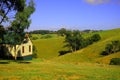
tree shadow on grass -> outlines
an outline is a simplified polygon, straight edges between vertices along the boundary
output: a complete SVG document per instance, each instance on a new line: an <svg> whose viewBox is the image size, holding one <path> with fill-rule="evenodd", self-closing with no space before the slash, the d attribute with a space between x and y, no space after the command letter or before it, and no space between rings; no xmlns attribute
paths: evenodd
<svg viewBox="0 0 120 80"><path fill-rule="evenodd" d="M30 64L32 62L28 61L16 61L17 63L22 64Z"/></svg>
<svg viewBox="0 0 120 80"><path fill-rule="evenodd" d="M66 50L62 51L59 51L59 56L60 56L70 53L72 51Z"/></svg>
<svg viewBox="0 0 120 80"><path fill-rule="evenodd" d="M10 64L10 62L14 62L20 64L30 64L32 62L28 60L29 61L25 60L6 60L0 59L0 64Z"/></svg>
<svg viewBox="0 0 120 80"><path fill-rule="evenodd" d="M10 62L11 61L6 61L2 60L1 62L0 60L0 64L9 64Z"/></svg>

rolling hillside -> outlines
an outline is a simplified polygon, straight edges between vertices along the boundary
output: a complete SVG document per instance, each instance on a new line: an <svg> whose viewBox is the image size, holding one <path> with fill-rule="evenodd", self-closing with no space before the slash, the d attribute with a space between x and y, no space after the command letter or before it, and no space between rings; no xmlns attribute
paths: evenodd
<svg viewBox="0 0 120 80"><path fill-rule="evenodd" d="M42 39L34 40L33 42L36 47L38 51L38 57L41 58L46 59L50 59L55 61L64 62L73 62L77 63L82 62L91 62L104 63L108 64L111 58L116 57L120 57L120 53L119 52L115 54L112 54L108 56L102 56L100 55L101 51L103 51L105 47L105 45L109 43L113 40L120 40L120 28L117 29L109 30L98 32L95 33L99 33L102 38L101 40L83 49L77 51L73 53L69 53L65 55L61 56L59 56L59 51L62 50L66 50L63 48L64 42L63 44L64 39L65 38L56 36L52 38L46 39ZM92 33L86 35L89 36L93 34L94 33L90 34Z"/></svg>
<svg viewBox="0 0 120 80"><path fill-rule="evenodd" d="M104 63L108 64L111 58L120 57L120 52L106 56L101 56L100 54L104 49L106 44L110 43L112 40L120 40L120 35L119 37L120 33L120 28L118 29L109 30L105 31L97 32L95 33L99 33L102 39L99 41L85 48L80 50L73 53L70 53L55 59L58 61L63 62L76 62L74 63L78 62L76 63L83 62L91 62Z"/></svg>
<svg viewBox="0 0 120 80"><path fill-rule="evenodd" d="M38 58L45 59L51 59L55 57L58 57L59 55L59 51L62 50L66 50L63 48L63 44L64 38L56 35L55 34L51 34L52 38L45 39L41 39L33 40L33 44L34 44L37 50L38 56ZM35 35L33 36L40 37L36 35ZM44 34L43 36L45 36Z"/></svg>

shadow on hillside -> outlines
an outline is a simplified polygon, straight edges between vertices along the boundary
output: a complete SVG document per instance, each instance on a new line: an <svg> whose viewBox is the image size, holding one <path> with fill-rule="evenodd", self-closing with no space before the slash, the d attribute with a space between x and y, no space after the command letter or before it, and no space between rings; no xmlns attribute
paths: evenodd
<svg viewBox="0 0 120 80"><path fill-rule="evenodd" d="M59 51L59 56L60 56L70 53L72 51L67 51L63 50L65 51Z"/></svg>

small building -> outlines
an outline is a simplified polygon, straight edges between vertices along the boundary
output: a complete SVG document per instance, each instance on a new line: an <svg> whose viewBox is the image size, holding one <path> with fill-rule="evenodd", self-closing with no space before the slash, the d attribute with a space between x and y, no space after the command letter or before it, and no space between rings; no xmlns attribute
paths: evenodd
<svg viewBox="0 0 120 80"><path fill-rule="evenodd" d="M4 53L4 57L8 58L9 59L15 59L15 55L16 57L16 59L19 60L31 60L32 58L32 51L33 53L32 49L33 51L32 46L32 42L28 36L28 34L26 34L25 37L24 41L19 45L16 45L16 50L15 52L15 47L12 45L4 44L3 43L1 47L0 45L0 49L2 50L2 53Z"/></svg>

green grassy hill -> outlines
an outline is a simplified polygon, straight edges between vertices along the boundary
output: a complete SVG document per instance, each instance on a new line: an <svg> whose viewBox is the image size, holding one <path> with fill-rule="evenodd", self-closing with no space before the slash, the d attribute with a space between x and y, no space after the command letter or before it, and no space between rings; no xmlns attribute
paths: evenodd
<svg viewBox="0 0 120 80"><path fill-rule="evenodd" d="M120 40L120 27L119 29L107 30L108 31L95 32L101 35L100 36L103 38L101 40L91 45L90 45L87 47L83 49L76 51L77 52L67 54L58 58L56 58L56 61L67 62L76 62L74 63L78 62L76 63L83 62L91 62L104 63L108 64L111 58L118 57L120 58L120 54L119 52L116 54L117 53L113 54L112 54L108 56L101 56L100 54L104 49L106 44L110 43L112 40ZM91 35L93 34L89 34L87 35Z"/></svg>
<svg viewBox="0 0 120 80"><path fill-rule="evenodd" d="M120 28L117 29L109 30L97 32L96 33L101 34L99 35L103 38L99 41L94 43L95 44L90 45L87 47L83 49L77 51L73 53L69 53L65 55L61 56L59 56L59 51L62 50L66 50L63 48L64 42L63 44L64 38L62 37L57 36L54 34L55 35L51 38L45 39L41 39L33 40L33 42L36 47L38 51L38 57L44 59L51 59L55 61L64 62L73 62L77 63L82 62L92 62L103 63L107 63L105 64L109 63L110 59L116 57L120 57L120 53L119 52L116 54L112 54L108 56L101 56L100 54L104 49L106 44L110 43L113 40L120 40ZM90 36L95 33L90 33L91 34L86 34L83 36Z"/></svg>
<svg viewBox="0 0 120 80"><path fill-rule="evenodd" d="M63 47L64 42L63 44L64 38L65 37L58 36L54 34L48 34L52 36L51 38L44 39L40 39L38 38L37 40L33 40L33 44L34 44L37 50L38 58L47 59L51 59L55 57L58 57L59 55L59 51L61 50L65 50ZM38 35L34 35L34 36L39 37L41 36L42 38L42 35L36 36ZM45 36L44 34L43 36Z"/></svg>

